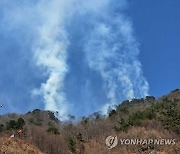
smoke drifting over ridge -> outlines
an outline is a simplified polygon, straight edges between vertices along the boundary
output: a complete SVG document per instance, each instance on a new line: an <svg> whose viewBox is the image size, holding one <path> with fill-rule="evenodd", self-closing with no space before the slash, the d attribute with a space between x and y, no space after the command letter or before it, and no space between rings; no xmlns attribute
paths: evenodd
<svg viewBox="0 0 180 154"><path fill-rule="evenodd" d="M133 35L133 31L131 23L121 12L124 6L126 1L116 1L113 3L109 0L103 0L97 1L93 0L79 1L56 0L51 2L42 1L45 2L39 4L45 22L39 28L39 36L37 43L37 48L35 48L35 55L38 65L45 67L47 69L49 76L48 80L41 85L41 92L44 98L46 109L55 110L59 111L62 117L67 113L67 109L66 105L68 106L65 94L63 90L63 84L68 70L67 61L68 44L72 42L68 42L68 31L66 28L67 20L72 24L70 19L76 16L88 21L84 22L91 27L90 31L82 36L82 39L84 43L83 47L89 68L98 72L101 76L104 82L104 85L107 90L107 104L102 108L106 112L109 105L113 105L118 102L117 97L118 93L122 93L121 95L127 99L131 99L137 96L142 97L148 95L148 84L142 74L141 65L137 58L139 53L138 44ZM118 91L118 87L121 87L121 91ZM83 26L83 21L80 26ZM45 7L42 5L48 5ZM115 4L115 2L119 4Z"/></svg>
<svg viewBox="0 0 180 154"><path fill-rule="evenodd" d="M76 114L81 111L84 114L88 114L93 111L100 110L105 113L107 112L109 105L114 105L125 99L131 99L135 97L143 97L148 95L149 86L143 75L141 64L138 59L139 51L139 45L134 36L132 24L129 18L124 14L124 10L127 4L126 0L69 0L54 0L50 1L46 0L39 0L37 1L32 1L31 9L26 6L31 2L25 3L23 7L28 9L18 9L18 20L23 22L27 21L27 17L19 14L26 14L32 22L28 21L29 26L28 27L33 33L32 49L33 59L35 63L47 77L46 81L40 84L42 85L36 89L32 90L33 96L38 95L42 97L46 109L59 112L59 117L66 120L69 113ZM77 91L79 92L79 97L88 97L73 103L73 99L72 95L78 95ZM104 91L101 96L96 96L95 90L98 82L102 83L99 87L98 91ZM89 73L99 77L97 77L100 81L93 82ZM80 80L78 78L84 78L82 83L75 81L77 83L72 85L72 80ZM89 99L103 96L105 99L98 98L92 103ZM67 87L76 90L69 91ZM78 89L82 84L86 85ZM88 75L82 77L83 73ZM73 73L75 67L76 74ZM76 113L72 111L76 109ZM103 103L97 100L103 101Z"/></svg>
<svg viewBox="0 0 180 154"><path fill-rule="evenodd" d="M149 90L148 84L142 74L141 65L137 58L139 53L138 44L135 39L133 35L133 31L131 22L129 21L127 17L123 15L119 9L119 6L110 2L109 2L105 9L103 7L101 14L95 14L95 18L96 20L93 24L93 28L91 32L90 36L87 36L87 43L85 49L89 66L90 68L95 70L99 72L103 79L106 84L107 89L107 97L109 102L104 106L104 110L107 111L109 105L113 105L117 103L117 99L118 93L121 93L122 98L131 99L135 97L143 97L148 95L148 88ZM121 90L118 90L118 87L121 87ZM123 0L119 3L124 2Z"/></svg>

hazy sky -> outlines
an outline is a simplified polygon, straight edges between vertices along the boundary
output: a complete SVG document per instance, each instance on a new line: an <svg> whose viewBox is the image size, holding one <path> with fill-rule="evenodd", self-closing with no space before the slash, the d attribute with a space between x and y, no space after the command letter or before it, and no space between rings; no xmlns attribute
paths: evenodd
<svg viewBox="0 0 180 154"><path fill-rule="evenodd" d="M177 0L169 1L171 0L113 0L54 0L50 1L46 0L31 0L27 1L21 0L16 1L12 0L0 0L0 100L4 105L0 113L15 112L23 113L36 108L46 109L54 111L59 111L59 117L65 119L69 113L78 116L86 115L99 110L103 112L107 111L109 105L114 105L125 99L139 98L148 95L153 95L158 97L176 88L180 88L180 68L179 54L180 46L180 2Z"/></svg>

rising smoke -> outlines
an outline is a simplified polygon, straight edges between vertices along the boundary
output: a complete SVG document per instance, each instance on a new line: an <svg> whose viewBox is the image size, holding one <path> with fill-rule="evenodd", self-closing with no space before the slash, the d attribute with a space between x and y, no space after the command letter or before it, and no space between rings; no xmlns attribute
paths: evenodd
<svg viewBox="0 0 180 154"><path fill-rule="evenodd" d="M70 111L69 109L73 103L68 100L65 88L65 82L67 75L71 70L70 66L68 63L68 57L71 57L70 47L73 43L70 38L71 34L70 35L69 24L73 29L74 19L76 18L78 22L78 29L85 28L85 32L80 33L81 49L84 55L83 59L86 63L89 69L94 71L99 74L103 82L103 87L106 94L106 102L99 108L104 113L106 113L110 105L114 105L125 99L131 99L135 97L143 97L147 95L149 88L148 83L144 77L142 71L142 66L138 59L139 51L139 45L134 36L132 24L131 20L125 15L124 10L127 6L127 0L50 0L52 1L44 0L40 0L36 1L32 1L31 9L27 7L27 12L24 8L22 12L19 8L18 13L19 13L18 20L23 19L22 21L27 21L26 17L20 15L26 13L29 17L29 29L35 34L32 43L32 51L35 64L43 71L45 76L47 76L47 80L41 84L39 88L33 90L33 95L40 95L43 99L46 110L58 111L60 118L65 120ZM77 108L82 105L83 104L76 104ZM97 105L100 102L96 102Z"/></svg>
<svg viewBox="0 0 180 154"><path fill-rule="evenodd" d="M100 73L106 85L107 89L107 93L108 103L104 107L104 111L106 112L109 106L116 104L118 100L116 99L120 93L121 97L127 99L131 99L137 97L143 97L148 95L148 91L149 87L147 82L143 76L140 62L138 60L139 51L138 46L139 46L133 35L132 23L122 12L120 6L109 1L106 6L100 9L98 8L99 12L93 12L91 17L94 22L90 21L89 24L92 24L92 28L89 36L86 36L85 53L86 51L87 60L90 68ZM118 3L124 2L126 1L115 1ZM120 86L122 89L118 90Z"/></svg>
<svg viewBox="0 0 180 154"><path fill-rule="evenodd" d="M88 0L84 1L80 0L72 1L74 0L57 0L51 1L41 0L38 5L42 22L38 27L38 36L33 50L38 66L45 68L49 77L45 83L42 83L40 91L44 99L46 109L55 111L58 110L62 118L68 113L68 102L66 99L66 95L63 90L64 82L68 69L67 62L68 46L71 42L68 41L68 31L66 27L67 22L71 22L71 18L75 15L85 19L87 24L91 27L87 35L81 36L84 43L83 48L89 68L98 72L102 78L107 91L107 102L102 109L105 113L109 106L115 104L120 100L117 100L119 93L122 98L131 99L135 97L143 97L148 95L148 84L143 76L140 62L138 61L137 57L139 53L138 44L133 35L133 31L131 21L122 13L125 6L126 8L126 1L123 0L111 2L110 0ZM83 23L81 23L82 27Z"/></svg>
<svg viewBox="0 0 180 154"><path fill-rule="evenodd" d="M42 94L45 104L45 109L47 110L58 111L61 118L66 119L67 112L66 99L65 94L63 91L63 85L66 74L68 70L67 62L67 50L69 42L68 43L67 33L64 26L68 16L66 15L68 8L68 0L64 1L60 0L56 0L50 1L43 0L38 3L37 7L41 22L37 27L37 37L34 43L33 50L34 56L37 66L42 67L46 71L45 73L49 76L46 82L41 84L41 88L38 90L36 89L32 92Z"/></svg>

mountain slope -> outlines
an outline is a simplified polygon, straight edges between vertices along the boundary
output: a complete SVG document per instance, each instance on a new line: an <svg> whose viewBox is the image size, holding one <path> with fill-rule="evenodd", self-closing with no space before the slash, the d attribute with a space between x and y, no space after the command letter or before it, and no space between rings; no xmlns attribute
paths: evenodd
<svg viewBox="0 0 180 154"><path fill-rule="evenodd" d="M145 98L129 100L124 101L109 111L109 115L104 116L97 112L93 113L93 114L75 121L74 122L72 117L69 121L61 122L54 116L57 114L49 111L44 111L37 109L24 115L12 114L0 115L0 134L3 135L10 136L13 132L15 135L14 139L5 138L0 140L3 144L1 150L10 149L15 153L18 146L20 151L25 147L30 150L32 146L28 143L31 143L45 153L52 154L73 154L71 153L80 154L116 154L120 153L125 154L133 154L131 153L144 154L148 153L155 154L180 154L180 90L177 89L158 99L152 96L149 96ZM117 136L119 140L122 139L175 139L176 144L168 145L152 145L154 144L146 145L117 145L114 149L109 150L105 143L106 139L109 135L113 136ZM16 132L17 129L21 129L24 131L21 135ZM33 145L34 149L39 152Z"/></svg>
<svg viewBox="0 0 180 154"><path fill-rule="evenodd" d="M32 145L26 141L18 139L19 138L11 138L1 137L0 140L0 152L1 154L5 153L6 154L43 154L38 148L33 145Z"/></svg>

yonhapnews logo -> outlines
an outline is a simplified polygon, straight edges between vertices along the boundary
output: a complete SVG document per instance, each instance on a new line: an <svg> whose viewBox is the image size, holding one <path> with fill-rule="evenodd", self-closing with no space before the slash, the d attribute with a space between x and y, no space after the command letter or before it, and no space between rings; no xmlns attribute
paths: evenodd
<svg viewBox="0 0 180 154"><path fill-rule="evenodd" d="M107 145L108 149L111 149L117 146L119 140L120 145L148 145L152 144L157 145L175 145L176 143L176 139L162 139L164 138L156 139L120 139L118 140L117 136L108 136L106 139L106 147Z"/></svg>
<svg viewBox="0 0 180 154"><path fill-rule="evenodd" d="M118 142L118 140L117 136L113 137L114 136L108 136L106 139L106 144L109 150L110 149L111 149L117 146Z"/></svg>

